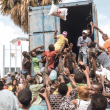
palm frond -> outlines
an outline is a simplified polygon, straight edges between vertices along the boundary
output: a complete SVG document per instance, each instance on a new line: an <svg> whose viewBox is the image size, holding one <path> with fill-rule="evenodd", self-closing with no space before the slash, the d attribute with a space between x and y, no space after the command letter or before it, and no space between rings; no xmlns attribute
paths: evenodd
<svg viewBox="0 0 110 110"><path fill-rule="evenodd" d="M52 0L42 0L41 4L42 6L47 5L51 5L52 4Z"/></svg>
<svg viewBox="0 0 110 110"><path fill-rule="evenodd" d="M11 10L11 14L10 12L11 18L16 25L20 27L21 27L21 4L17 3Z"/></svg>
<svg viewBox="0 0 110 110"><path fill-rule="evenodd" d="M1 7L0 9L2 14L5 15L10 15L11 18L15 24L16 25L20 27L24 33L28 33L28 6L34 6L32 7L43 5L41 6L46 5L50 5L52 4L52 0L0 0L1 1L0 5L1 3ZM57 4L63 0L54 0L54 3Z"/></svg>

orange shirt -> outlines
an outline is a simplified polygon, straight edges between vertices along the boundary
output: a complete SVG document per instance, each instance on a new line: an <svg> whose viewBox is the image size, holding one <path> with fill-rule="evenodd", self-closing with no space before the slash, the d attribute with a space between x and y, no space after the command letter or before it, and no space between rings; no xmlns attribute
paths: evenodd
<svg viewBox="0 0 110 110"><path fill-rule="evenodd" d="M106 40L103 46L104 49L107 49L109 54L110 54L110 38L107 40Z"/></svg>
<svg viewBox="0 0 110 110"><path fill-rule="evenodd" d="M54 51L49 52L51 51L46 51L44 54L44 56L50 55L47 57L51 58L49 61L48 66L49 68L54 69L55 60L56 54L58 51L58 50Z"/></svg>

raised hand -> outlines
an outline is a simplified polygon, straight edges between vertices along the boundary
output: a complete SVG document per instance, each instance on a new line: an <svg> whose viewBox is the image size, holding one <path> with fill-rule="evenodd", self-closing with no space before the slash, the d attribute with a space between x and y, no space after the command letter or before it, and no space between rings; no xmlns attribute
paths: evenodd
<svg viewBox="0 0 110 110"><path fill-rule="evenodd" d="M68 68L63 69L65 70L65 75L69 76L70 74L70 72Z"/></svg>
<svg viewBox="0 0 110 110"><path fill-rule="evenodd" d="M96 42L95 40L94 43L98 44L97 40Z"/></svg>
<svg viewBox="0 0 110 110"><path fill-rule="evenodd" d="M51 58L49 58L49 53L46 58L46 61L49 62Z"/></svg>
<svg viewBox="0 0 110 110"><path fill-rule="evenodd" d="M63 57L66 58L69 56L69 53L67 53L67 48L65 48L63 52L64 53Z"/></svg>
<svg viewBox="0 0 110 110"><path fill-rule="evenodd" d="M80 65L84 65L84 64L79 58L78 62Z"/></svg>
<svg viewBox="0 0 110 110"><path fill-rule="evenodd" d="M86 70L82 70L87 76L89 72L89 67L87 66L86 65Z"/></svg>
<svg viewBox="0 0 110 110"><path fill-rule="evenodd" d="M47 86L44 93L40 93L38 94L42 95L45 99L48 98L47 92L48 88Z"/></svg>
<svg viewBox="0 0 110 110"><path fill-rule="evenodd" d="M33 101L35 101L39 98L35 97L34 96Z"/></svg>
<svg viewBox="0 0 110 110"><path fill-rule="evenodd" d="M93 22L91 20L90 25L93 25Z"/></svg>
<svg viewBox="0 0 110 110"><path fill-rule="evenodd" d="M57 33L57 31L55 31L55 36Z"/></svg>
<svg viewBox="0 0 110 110"><path fill-rule="evenodd" d="M39 47L42 49L45 47L42 45Z"/></svg>

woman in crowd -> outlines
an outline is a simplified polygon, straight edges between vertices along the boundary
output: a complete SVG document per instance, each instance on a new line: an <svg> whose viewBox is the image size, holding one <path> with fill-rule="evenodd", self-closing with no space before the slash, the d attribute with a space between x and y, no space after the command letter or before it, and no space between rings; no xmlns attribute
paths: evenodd
<svg viewBox="0 0 110 110"><path fill-rule="evenodd" d="M78 87L78 93L79 99L73 100L72 102L76 105L76 109L79 110L87 110L88 105L89 107L90 101L89 92L89 88L86 86L82 86Z"/></svg>
<svg viewBox="0 0 110 110"><path fill-rule="evenodd" d="M14 90L12 89L18 87L18 82L15 78L13 81L12 79L12 85L8 87L8 90L10 91Z"/></svg>
<svg viewBox="0 0 110 110"><path fill-rule="evenodd" d="M22 84L23 84L23 80L24 81L22 73L21 72L18 78L19 83Z"/></svg>

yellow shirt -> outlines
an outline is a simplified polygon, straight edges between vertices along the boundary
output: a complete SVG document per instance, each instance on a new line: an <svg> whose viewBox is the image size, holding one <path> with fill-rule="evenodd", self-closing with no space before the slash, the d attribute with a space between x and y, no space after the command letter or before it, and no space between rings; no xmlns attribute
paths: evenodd
<svg viewBox="0 0 110 110"><path fill-rule="evenodd" d="M55 95L60 93L56 92L55 90L53 94L55 94Z"/></svg>
<svg viewBox="0 0 110 110"><path fill-rule="evenodd" d="M12 85L8 87L8 90L11 91L13 90L13 86ZM18 87L17 85L16 87Z"/></svg>
<svg viewBox="0 0 110 110"><path fill-rule="evenodd" d="M57 36L58 41L56 42L54 46L55 46L55 50L57 50L61 49L62 45L63 47L64 41L65 40L66 40L66 44L68 44L68 39L66 38L61 34Z"/></svg>

